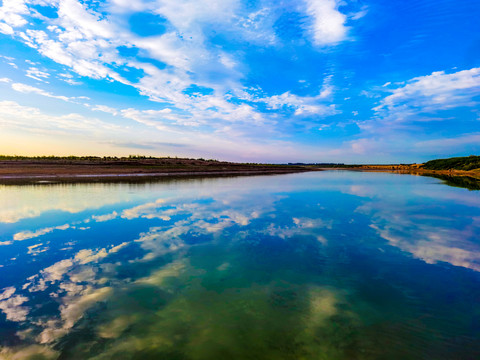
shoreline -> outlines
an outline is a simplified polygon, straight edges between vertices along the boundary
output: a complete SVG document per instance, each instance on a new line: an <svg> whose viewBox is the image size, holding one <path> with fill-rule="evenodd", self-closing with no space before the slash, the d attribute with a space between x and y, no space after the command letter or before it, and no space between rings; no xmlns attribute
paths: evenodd
<svg viewBox="0 0 480 360"><path fill-rule="evenodd" d="M322 171L332 170L336 170L364 172L379 172L390 173L405 174L425 176L434 175L439 175L455 177L462 177L464 176L474 178L480 180L480 171L476 170L471 171L457 170L433 170L418 168L395 168L387 167L383 168L377 167L371 167L363 166L365 167L349 168L316 168Z"/></svg>
<svg viewBox="0 0 480 360"><path fill-rule="evenodd" d="M275 175L299 173L314 171L320 171L318 170L299 168L293 168L291 169L244 169L240 170L186 171L139 172L91 173L75 173L75 172L51 174L12 174L10 175L0 174L0 185L24 185L70 183L93 182L137 182L152 181L168 179L184 179L206 177L253 176L260 175Z"/></svg>
<svg viewBox="0 0 480 360"><path fill-rule="evenodd" d="M368 165L329 167L306 165L286 165L239 163L222 162L211 160L202 160L174 158L157 158L159 159L106 161L98 160L6 160L0 161L0 184L32 184L55 183L96 182L104 181L109 182L131 181L136 182L174 178L178 178L235 176L272 175L320 171L345 171L368 172L379 172L425 176L466 177L480 180L480 170L465 171L461 170L429 170L417 165Z"/></svg>

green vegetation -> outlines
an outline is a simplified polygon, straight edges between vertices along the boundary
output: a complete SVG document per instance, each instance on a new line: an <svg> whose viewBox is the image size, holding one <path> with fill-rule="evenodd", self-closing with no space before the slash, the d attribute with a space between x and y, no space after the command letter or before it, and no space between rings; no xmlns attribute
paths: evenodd
<svg viewBox="0 0 480 360"><path fill-rule="evenodd" d="M459 157L443 159L432 160L425 163L423 167L424 169L433 170L451 170L449 169L458 170L462 170L466 171L476 169L480 169L480 156L473 155L466 157Z"/></svg>

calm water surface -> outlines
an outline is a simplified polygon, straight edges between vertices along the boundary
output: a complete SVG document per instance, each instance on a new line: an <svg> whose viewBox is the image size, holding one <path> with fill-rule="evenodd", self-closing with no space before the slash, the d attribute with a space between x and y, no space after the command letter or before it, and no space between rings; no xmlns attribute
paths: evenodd
<svg viewBox="0 0 480 360"><path fill-rule="evenodd" d="M438 179L405 175L330 171L290 175L189 180L138 184L103 184L0 186L0 359L446 359L479 359L480 351L480 192L446 186Z"/></svg>

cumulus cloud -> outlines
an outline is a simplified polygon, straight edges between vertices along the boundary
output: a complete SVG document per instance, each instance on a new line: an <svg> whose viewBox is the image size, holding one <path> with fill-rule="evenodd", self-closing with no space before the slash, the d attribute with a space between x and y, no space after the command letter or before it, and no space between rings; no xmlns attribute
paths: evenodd
<svg viewBox="0 0 480 360"><path fill-rule="evenodd" d="M13 34L16 28L21 27L27 24L27 21L24 16L29 14L29 10L24 0L3 0L0 9L0 32L9 35Z"/></svg>
<svg viewBox="0 0 480 360"><path fill-rule="evenodd" d="M326 45L335 44L346 39L347 38L348 28L345 24L347 20L347 16L339 11L338 9L340 2L336 0L305 0L307 8L307 12L313 19L313 23L310 30L313 36L313 40L316 45Z"/></svg>
<svg viewBox="0 0 480 360"><path fill-rule="evenodd" d="M30 309L27 307L21 305L29 300L27 297L20 295L14 295L16 291L15 287L7 287L0 295L0 309L5 315L8 320L18 322L25 321Z"/></svg>
<svg viewBox="0 0 480 360"><path fill-rule="evenodd" d="M53 282L61 280L66 273L71 269L74 264L72 260L70 259L66 259L58 262L48 267L41 271L42 276L45 281Z"/></svg>
<svg viewBox="0 0 480 360"><path fill-rule="evenodd" d="M102 215L92 215L92 219L97 222L104 222L112 220L116 218L117 218L118 214L116 211L111 212L113 213Z"/></svg>

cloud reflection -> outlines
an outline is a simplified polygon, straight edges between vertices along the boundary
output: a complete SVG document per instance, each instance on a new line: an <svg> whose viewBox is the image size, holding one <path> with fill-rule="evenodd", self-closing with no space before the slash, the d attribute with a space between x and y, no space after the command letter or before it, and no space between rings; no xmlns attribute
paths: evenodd
<svg viewBox="0 0 480 360"><path fill-rule="evenodd" d="M168 191L160 186L154 190L142 189L113 208L93 210L65 220L60 216L51 221L62 221L65 225L48 224L39 230L27 232L16 226L16 234L43 236L41 242L31 245L17 261L28 270L38 268L19 283L8 284L0 292L0 309L8 322L16 326L13 338L21 347L0 347L0 357L77 358L108 359L146 354L153 357L218 358L218 354L228 354L231 358L265 357L272 355L311 358L324 354L330 358L344 358L356 346L368 348L368 333L375 326L369 317L381 311L382 292L368 293L370 282L377 286L379 281L357 264L373 262L381 247L384 257L400 258L407 266L412 257L392 251L388 244L430 264L441 262L480 271L480 250L475 240L480 230L480 215L477 207L419 195L423 188L402 186L402 193L392 184L361 183L355 186L339 182L337 173L334 180L324 184L316 177L309 183L309 174L299 176L296 191L284 191L276 186L268 191L255 179L247 186L240 187L238 180L223 180L224 188L195 183L183 191ZM60 226L70 230L68 239L51 241ZM76 236L85 223L90 227L87 237ZM392 291L387 278L382 289L390 296ZM399 301L404 298L403 289L391 296ZM402 311L412 310L402 303ZM271 344L282 344L281 350ZM238 187L234 193L230 186Z"/></svg>

